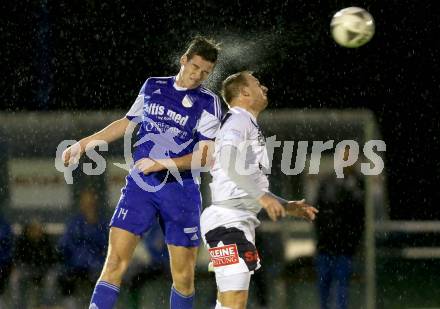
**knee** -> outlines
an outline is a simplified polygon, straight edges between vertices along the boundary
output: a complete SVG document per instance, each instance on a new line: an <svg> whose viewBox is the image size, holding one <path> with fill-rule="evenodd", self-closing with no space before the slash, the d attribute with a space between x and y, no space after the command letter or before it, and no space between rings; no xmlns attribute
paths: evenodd
<svg viewBox="0 0 440 309"><path fill-rule="evenodd" d="M189 284L193 282L194 278L194 271L191 267L187 267L182 269L173 271L173 276L174 280L179 282L181 283L185 283Z"/></svg>
<svg viewBox="0 0 440 309"><path fill-rule="evenodd" d="M173 283L176 289L181 293L185 295L188 295L192 293L194 289L194 271L189 266L188 268L179 270L179 271L174 270L173 273Z"/></svg>
<svg viewBox="0 0 440 309"><path fill-rule="evenodd" d="M116 284L120 282L129 264L129 260L116 255L112 255L108 256L104 265L101 278L105 281Z"/></svg>

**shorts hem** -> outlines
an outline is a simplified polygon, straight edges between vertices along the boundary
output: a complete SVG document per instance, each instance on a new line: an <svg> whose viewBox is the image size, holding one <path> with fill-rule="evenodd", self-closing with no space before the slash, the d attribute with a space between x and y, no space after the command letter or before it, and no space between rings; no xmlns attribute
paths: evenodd
<svg viewBox="0 0 440 309"><path fill-rule="evenodd" d="M169 242L165 241L166 245L173 245L173 246L189 248L198 247L200 246L200 243L196 244L184 244L173 242Z"/></svg>
<svg viewBox="0 0 440 309"><path fill-rule="evenodd" d="M111 228L113 227L118 228L131 233L137 236L142 237L143 233L138 233L140 232L135 231L132 229L122 226L120 226L116 224L112 224L108 226Z"/></svg>

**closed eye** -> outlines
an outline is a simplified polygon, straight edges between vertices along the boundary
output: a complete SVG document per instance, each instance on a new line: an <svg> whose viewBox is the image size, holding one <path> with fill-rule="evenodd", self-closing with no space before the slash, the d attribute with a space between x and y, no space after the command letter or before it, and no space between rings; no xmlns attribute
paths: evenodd
<svg viewBox="0 0 440 309"><path fill-rule="evenodd" d="M200 66L196 65L198 64L192 63L191 63L193 67L193 68L198 70L201 69ZM202 70L202 72L204 75L208 75L212 72L206 70Z"/></svg>

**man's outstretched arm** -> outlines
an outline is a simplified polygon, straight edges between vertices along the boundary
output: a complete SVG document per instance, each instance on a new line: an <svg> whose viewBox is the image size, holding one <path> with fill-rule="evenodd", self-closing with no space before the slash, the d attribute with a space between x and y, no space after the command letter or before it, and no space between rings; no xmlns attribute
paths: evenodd
<svg viewBox="0 0 440 309"><path fill-rule="evenodd" d="M84 152L98 145L101 141L109 143L122 137L125 133L129 125L135 126L136 124L125 117L124 117L111 123L107 126L101 130L95 133L80 140L80 141L69 147L64 151L62 156L64 164L67 166L72 163L76 163Z"/></svg>
<svg viewBox="0 0 440 309"><path fill-rule="evenodd" d="M234 182L252 198L258 201L258 202L266 211L271 219L271 220L276 221L280 217L286 216L286 212L279 199L269 192L265 192L260 189L249 175L243 175L238 172L236 168L238 160L242 156L236 146L230 145L224 145L220 151L220 163L222 168L230 179Z"/></svg>
<svg viewBox="0 0 440 309"><path fill-rule="evenodd" d="M270 192L263 192L248 175L242 175L237 172L236 167L236 163L240 154L239 153L237 147L230 145L222 147L220 157L222 169L225 171L229 178L233 181L251 197L257 200L266 211L271 219L275 221L280 217L288 215L305 219L309 221L314 220L318 210L309 204L306 204L304 200L298 201L288 201Z"/></svg>

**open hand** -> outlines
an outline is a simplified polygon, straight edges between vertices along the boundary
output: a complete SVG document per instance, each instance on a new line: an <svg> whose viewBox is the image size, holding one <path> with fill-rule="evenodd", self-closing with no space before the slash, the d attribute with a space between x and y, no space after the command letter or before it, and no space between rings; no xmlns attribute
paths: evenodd
<svg viewBox="0 0 440 309"><path fill-rule="evenodd" d="M289 201L287 205L285 206L287 214L294 217L303 218L307 220L308 221L313 221L316 217L316 215L319 211L314 207L306 203L304 199L303 200L297 201Z"/></svg>
<svg viewBox="0 0 440 309"><path fill-rule="evenodd" d="M258 200L261 205L266 211L272 221L277 221L279 217L285 217L286 215L286 211L285 209L277 199L267 194L262 195Z"/></svg>

